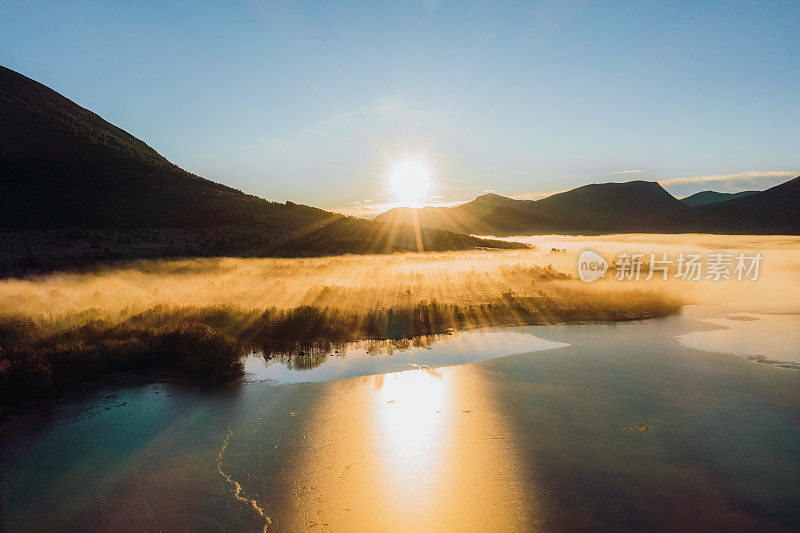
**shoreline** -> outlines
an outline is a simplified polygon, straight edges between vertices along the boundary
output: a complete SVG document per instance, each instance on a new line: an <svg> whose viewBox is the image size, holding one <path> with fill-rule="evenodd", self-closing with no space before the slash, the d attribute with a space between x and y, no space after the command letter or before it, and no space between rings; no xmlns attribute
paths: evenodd
<svg viewBox="0 0 800 533"><path fill-rule="evenodd" d="M395 349L402 351L406 348L397 346L407 343L412 347L415 340L424 339L431 345L453 335L482 328L492 328L503 329L517 327L552 325L620 324L657 319L681 312L682 306L675 310L661 314L608 319L599 318L568 321L513 323L506 321L470 325L458 328L399 338L385 337L355 337L344 339L269 339L257 346L249 346L249 351L241 355L236 362L242 369L227 374L196 377L177 369L162 368L157 366L129 371L104 373L91 380L80 382L48 395L23 399L0 407L0 436L17 425L16 420L46 414L43 412L72 397L78 397L82 392L96 390L105 386L151 385L160 384L182 384L204 387L224 388L247 383L243 363L244 359L251 354L262 354L267 359L283 356L296 357L304 355L310 350L322 349L327 353L345 346L359 343L382 342L393 344Z"/></svg>

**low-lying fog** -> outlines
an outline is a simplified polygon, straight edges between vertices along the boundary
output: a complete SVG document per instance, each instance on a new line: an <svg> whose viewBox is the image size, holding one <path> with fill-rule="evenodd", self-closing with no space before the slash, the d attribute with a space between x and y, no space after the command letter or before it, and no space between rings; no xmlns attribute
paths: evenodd
<svg viewBox="0 0 800 533"><path fill-rule="evenodd" d="M799 309L800 237L689 235L649 235L639 234L592 237L540 236L509 238L534 244L538 247L530 250L327 257L307 259L248 259L226 258L155 261L141 261L87 273L61 273L27 279L0 280L0 314L47 315L78 312L91 309L127 314L161 305L180 306L230 305L245 308L293 308L304 304L359 310L436 301L443 304L477 302L510 293L516 296L528 294L544 282L585 291L615 291L625 289L656 289L680 296L687 303L734 303L762 311L783 312ZM707 252L723 250L750 253L761 252L764 256L758 281L640 281L615 281L611 272L600 282L585 284L577 281L577 253L586 248L597 250L609 259L624 251L639 253L669 253L672 258L681 252ZM543 272L533 267L551 267L556 271ZM572 280L559 280L567 274Z"/></svg>

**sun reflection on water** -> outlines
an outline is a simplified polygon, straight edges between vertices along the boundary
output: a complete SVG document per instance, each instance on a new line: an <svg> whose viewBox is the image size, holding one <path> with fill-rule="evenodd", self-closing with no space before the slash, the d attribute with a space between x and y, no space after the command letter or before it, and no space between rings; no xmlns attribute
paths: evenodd
<svg viewBox="0 0 800 533"><path fill-rule="evenodd" d="M303 509L306 522L286 524L287 529L308 527L310 523L325 524L330 531L368 530L373 531L470 531L477 523L493 530L512 525L511 529L527 527L534 512L529 497L536 491L519 475L518 466L520 461L515 441L486 384L487 374L466 365L455 367L421 367L403 372L353 378L331 383L312 418L314 429L306 438L298 455L304 459L287 474L298 488L293 508Z"/></svg>
<svg viewBox="0 0 800 533"><path fill-rule="evenodd" d="M439 458L445 440L445 421L442 415L450 406L449 380L445 379L438 370L426 368L386 375L374 400L377 412L375 419L377 431L385 456L385 464L396 481L420 483L422 472L425 477L434 477L441 466Z"/></svg>

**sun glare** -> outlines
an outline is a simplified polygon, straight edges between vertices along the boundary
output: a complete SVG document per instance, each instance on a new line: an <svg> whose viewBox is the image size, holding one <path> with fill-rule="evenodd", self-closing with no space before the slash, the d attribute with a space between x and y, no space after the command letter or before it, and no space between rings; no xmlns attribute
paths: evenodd
<svg viewBox="0 0 800 533"><path fill-rule="evenodd" d="M419 203L427 192L430 185L430 172L424 163L419 160L407 159L395 165L390 176L390 182L391 190L395 195L399 204L412 206Z"/></svg>

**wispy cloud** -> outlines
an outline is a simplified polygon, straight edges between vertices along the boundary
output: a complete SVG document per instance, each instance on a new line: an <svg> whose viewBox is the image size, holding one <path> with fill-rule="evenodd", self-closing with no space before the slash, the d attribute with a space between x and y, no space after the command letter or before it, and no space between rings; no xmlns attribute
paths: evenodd
<svg viewBox="0 0 800 533"><path fill-rule="evenodd" d="M800 171L757 171L718 175L698 176L657 180L663 186L691 183L720 182L726 182L746 180L758 180L772 178L794 177L800 174Z"/></svg>
<svg viewBox="0 0 800 533"><path fill-rule="evenodd" d="M436 121L453 113L452 110L431 109L422 102L409 98L402 94L389 94L376 97L362 107L343 111L319 120L296 131L283 138L265 140L263 147L275 153L300 154L308 153L313 145L334 141L341 142L363 141L373 137L377 132L396 127L397 122L420 121Z"/></svg>
<svg viewBox="0 0 800 533"><path fill-rule="evenodd" d="M345 215L370 219L393 208L398 207L394 200L390 200L382 202L367 203L372 201L352 202L346 206L330 207L326 208L327 210ZM452 201L443 201L439 200L442 196L431 197L431 200L437 199L436 201L426 202L421 207L429 206L436 207L454 207L465 203L470 200L463 199Z"/></svg>
<svg viewBox="0 0 800 533"><path fill-rule="evenodd" d="M637 170L628 170L614 171L609 173L612 174L626 174L637 173L641 173L645 172L645 170L639 169Z"/></svg>
<svg viewBox="0 0 800 533"><path fill-rule="evenodd" d="M553 195L565 192L570 189L565 189L561 190L527 193L510 195L509 197L520 200L539 200Z"/></svg>
<svg viewBox="0 0 800 533"><path fill-rule="evenodd" d="M357 217L366 218L372 218L397 206L393 197L386 200L376 201L373 204L371 200L366 200L358 202L351 202L345 206L330 207L326 208L331 211ZM439 195L430 196L426 202L421 206L444 207L455 207L466 203L478 196L476 193L467 193L463 194L451 194L447 196ZM509 198L524 200L538 200L558 193L565 192L565 190L558 190L535 193L531 193L507 195ZM494 190L488 189L483 189L482 193L492 192Z"/></svg>
<svg viewBox="0 0 800 533"><path fill-rule="evenodd" d="M301 131L300 136L310 140L318 140L326 138L332 130L336 130L344 126L356 126L372 118L386 119L403 117L411 111L411 102L401 94L381 96L372 100L367 106L357 109L342 112L334 116L322 120L307 127Z"/></svg>

